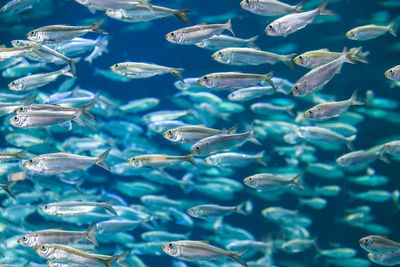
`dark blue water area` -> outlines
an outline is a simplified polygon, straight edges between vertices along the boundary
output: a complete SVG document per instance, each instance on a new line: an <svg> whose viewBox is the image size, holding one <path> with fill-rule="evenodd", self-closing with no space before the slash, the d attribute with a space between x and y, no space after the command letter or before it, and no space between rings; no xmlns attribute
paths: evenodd
<svg viewBox="0 0 400 267"><path fill-rule="evenodd" d="M123 103L145 97L154 97L162 100L156 110L178 109L171 100L177 91L173 84L176 80L174 76L168 74L146 79L135 79L126 83L116 82L93 74L94 67L107 69L115 63L127 61L155 63L164 66L185 68L184 77L199 77L212 72L237 71L265 74L273 69L274 75L295 82L309 70L298 66L293 70L284 64L235 67L218 63L211 58L212 51L189 45L178 45L170 43L164 38L167 33L186 26L175 17L157 20L140 30L140 23L130 24L114 20L97 11L94 15L87 8L73 1L51 1L44 5L47 9L41 16L33 16L35 9L22 14L19 22L0 22L0 43L9 47L12 39L23 39L28 31L42 26L56 24L87 25L101 19L106 19L102 28L109 33L109 52L98 58L90 65L82 60L77 65L77 85L93 92L104 92ZM281 53L299 53L322 48L340 52L343 48L363 46L363 50L370 51L367 64L344 64L341 74L337 75L324 87L323 92L334 96L338 100L347 99L355 89L363 100L367 90L374 90L375 96L400 101L398 88L390 88L390 84L383 74L389 68L399 64L400 60L399 47L393 48L400 40L388 34L373 40L362 42L348 40L344 33L357 26L372 23L380 24L379 18L384 17L382 25L387 24L400 14L400 8L386 8L373 0L349 0L335 1L327 7L340 16L339 21L313 24L287 37L269 37L264 34L264 29L274 18L258 16L242 9L238 1L226 0L155 1L153 4L175 8L187 8L193 10L188 17L192 24L197 24L218 16L222 17L211 22L224 23L230 17L236 37L247 38L258 35L257 46L264 51L279 51L288 46L294 47ZM327 198L328 204L325 209L318 211L301 207L300 212L310 217L314 223L308 229L319 248L348 247L358 249L357 257L366 258L367 253L359 247L358 240L368 234L363 230L341 223L346 208L369 204L373 211L374 222L390 228L390 239L400 240L398 225L400 218L399 209L390 201L382 203L369 203L348 199L347 190L362 192L368 189L350 184L345 180L353 174L346 173L345 179L329 180L307 173L304 179L309 186L333 184L339 185L342 189L338 196ZM159 194L174 199L200 200L223 205L234 205L249 198L253 199L254 211L250 217L234 214L224 219L226 223L249 230L258 240L267 241L269 236L278 237L279 226L269 222L261 215L261 210L270 206L279 206L291 209L298 209L297 197L291 194L283 194L278 202L269 202L253 197L248 188L236 194L234 199L227 201L215 201L195 192L185 194L178 188L165 185ZM372 147L383 139L400 134L399 125L385 120L368 117L357 126L358 132L354 146L357 150ZM276 265L281 267L280 262L291 261L292 266L329 266L324 260L318 257L315 248L298 254L287 254L278 250L274 255ZM399 176L400 170L398 161L387 164L377 160L372 166L378 174L390 177L390 183L377 189L392 191L400 188ZM251 112L246 102L246 112L231 116L229 121L218 121L213 127L228 128L237 123L248 125L257 117ZM263 142L263 147L269 157L268 167L285 168L285 159L273 151L274 147L285 143L275 143L267 138ZM116 176L95 166L89 173L96 175L104 175L109 179L101 186L107 189L117 180L126 181L139 181L144 178ZM337 157L349 151L345 146L339 151L316 151L317 162L334 162ZM155 148L175 150L177 155L189 153L159 136L151 136ZM159 256L139 256L149 266L171 266L171 257L163 254ZM256 172L259 165L235 170L233 179L239 181ZM202 240L213 234L194 227L191 240ZM172 232L187 232L187 229L172 222L164 228ZM56 90L62 79L44 88L47 93ZM43 218L38 215L29 218L34 225L44 223ZM299 102L295 111L303 111L309 108L309 103ZM242 150L251 152L260 151L257 146L246 144ZM130 232L139 243L143 229L139 229ZM5 90L11 79L0 78L0 88ZM123 196L131 204L141 204L140 199ZM180 179L186 172L173 170L171 174ZM82 186L86 189L100 185L87 182ZM58 135L59 141L70 136L66 133ZM227 92L215 93L226 100ZM314 8L318 3L307 5L306 9ZM84 37L96 38L96 34L90 33ZM300 162L299 169L305 169L306 165ZM1 133L3 147L7 145ZM133 25L138 29L128 30ZM286 0L291 4L298 2ZM114 244L103 244L110 247ZM294 97L286 96L295 101Z"/></svg>

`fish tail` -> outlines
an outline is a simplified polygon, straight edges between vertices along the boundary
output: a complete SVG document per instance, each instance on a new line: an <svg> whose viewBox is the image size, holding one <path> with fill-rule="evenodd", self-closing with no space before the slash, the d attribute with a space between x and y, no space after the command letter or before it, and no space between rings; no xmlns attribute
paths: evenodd
<svg viewBox="0 0 400 267"><path fill-rule="evenodd" d="M27 159L26 155L27 151L25 150L21 150L21 151L14 153L13 156L20 159Z"/></svg>
<svg viewBox="0 0 400 267"><path fill-rule="evenodd" d="M248 266L245 260L240 257L240 255L242 255L247 252L247 249L238 251L232 252L230 252L229 257L233 260L240 264L241 265L245 267L249 267Z"/></svg>
<svg viewBox="0 0 400 267"><path fill-rule="evenodd" d="M195 184L193 181L193 177L194 177L192 173L186 173L183 177L180 184L181 189L186 193L187 193L191 192L194 188Z"/></svg>
<svg viewBox="0 0 400 267"><path fill-rule="evenodd" d="M270 72L262 76L262 80L266 81L266 82L272 86L274 90L277 90L273 82L272 81L273 75L274 75L273 71L270 71Z"/></svg>
<svg viewBox="0 0 400 267"><path fill-rule="evenodd" d="M388 28L389 33L395 37L397 37L398 24L397 21L393 21L393 22L389 24L387 28Z"/></svg>
<svg viewBox="0 0 400 267"><path fill-rule="evenodd" d="M353 135L345 138L346 144L346 145L349 149L351 151L355 150L354 149L352 143L352 142L356 139L357 135Z"/></svg>
<svg viewBox="0 0 400 267"><path fill-rule="evenodd" d="M192 164L193 166L197 167L197 165L193 158L193 155L191 154L188 155L183 158L183 159L188 162Z"/></svg>
<svg viewBox="0 0 400 267"><path fill-rule="evenodd" d="M105 161L111 149L112 148L108 148L107 150L102 153L98 156L96 158L95 164L96 164L101 167L107 170L110 170L110 168L106 162Z"/></svg>
<svg viewBox="0 0 400 267"><path fill-rule="evenodd" d="M106 261L105 262L106 267L111 267L113 263L117 263L121 265L122 266L129 266L124 261L126 258L131 252L131 250L127 250L127 251L121 253L113 256L108 260Z"/></svg>
<svg viewBox="0 0 400 267"><path fill-rule="evenodd" d="M95 234L96 234L96 230L97 224L96 222L92 224L84 234L84 237L94 244L95 246L99 246L98 242L97 242Z"/></svg>
<svg viewBox="0 0 400 267"><path fill-rule="evenodd" d="M300 172L299 174L289 180L289 182L303 189L304 189L304 186L301 180L302 175Z"/></svg>
<svg viewBox="0 0 400 267"><path fill-rule="evenodd" d="M378 159L382 161L387 164L390 164L390 160L385 156L383 152L379 151L377 152L378 154Z"/></svg>
<svg viewBox="0 0 400 267"><path fill-rule="evenodd" d="M259 142L255 135L254 130L254 126L253 122L252 122L250 130L248 132L248 141L249 141L255 144L262 146L261 142Z"/></svg>
<svg viewBox="0 0 400 267"><path fill-rule="evenodd" d="M292 110L293 110L293 109L295 106L295 104L292 104L288 106L286 110L286 111L291 117L295 117L295 115Z"/></svg>
<svg viewBox="0 0 400 267"><path fill-rule="evenodd" d="M151 10L153 10L153 7L150 0L140 0L136 1L138 2L142 5L150 9Z"/></svg>
<svg viewBox="0 0 400 267"><path fill-rule="evenodd" d="M81 59L81 57L77 57L79 58L75 58L67 60L67 64L69 65L72 75L73 73L73 78L76 78L76 67L74 63L76 63L80 61Z"/></svg>
<svg viewBox="0 0 400 267"><path fill-rule="evenodd" d="M357 90L355 90L352 95L350 99L349 99L351 103L351 105L365 105L365 103L361 101L358 101L357 99L358 95Z"/></svg>
<svg viewBox="0 0 400 267"><path fill-rule="evenodd" d="M232 35L235 36L235 34L232 27L231 21L230 17L227 22L225 24L225 29L226 29L231 32Z"/></svg>
<svg viewBox="0 0 400 267"><path fill-rule="evenodd" d="M267 166L267 164L263 159L263 158L265 155L265 151L262 151L255 156L257 156L256 161L263 166Z"/></svg>
<svg viewBox="0 0 400 267"><path fill-rule="evenodd" d="M320 5L319 5L317 9L319 13L319 14L328 15L333 15L336 13L330 10L325 9L328 3L328 0L323 0Z"/></svg>
<svg viewBox="0 0 400 267"><path fill-rule="evenodd" d="M347 47L343 47L345 48L343 49L341 57L343 58L344 62L351 63L351 64L355 64L356 62L352 59L351 54L348 50Z"/></svg>
<svg viewBox="0 0 400 267"><path fill-rule="evenodd" d="M171 68L170 71L171 74L173 75L179 80L183 82L182 72L186 69L183 68Z"/></svg>
<svg viewBox="0 0 400 267"><path fill-rule="evenodd" d="M188 9L177 9L179 10L174 10L172 13L177 17L182 20L185 24L190 24L190 22L187 18L187 16L190 12L192 10Z"/></svg>
<svg viewBox="0 0 400 267"><path fill-rule="evenodd" d="M236 122L236 124L232 126L232 127L227 130L226 131L227 134L231 134L235 132L237 129L238 125Z"/></svg>
<svg viewBox="0 0 400 267"><path fill-rule="evenodd" d="M369 51L365 51L365 52L362 51L362 47L361 46L357 48L354 48L350 49L349 54L350 58L353 60L368 64L368 62L366 58L369 54Z"/></svg>
<svg viewBox="0 0 400 267"><path fill-rule="evenodd" d="M282 56L282 62L289 66L292 69L294 69L293 58L298 54L294 53L293 53L286 55Z"/></svg>
<svg viewBox="0 0 400 267"><path fill-rule="evenodd" d="M248 200L241 203L235 207L235 211L240 214L245 215L250 215L253 210L253 205L251 201L252 200Z"/></svg>
<svg viewBox="0 0 400 267"><path fill-rule="evenodd" d="M249 46L253 47L257 47L254 42L259 38L259 35L255 35L257 36L254 36L246 40L246 42Z"/></svg>
<svg viewBox="0 0 400 267"><path fill-rule="evenodd" d="M10 183L3 185L5 184L0 184L0 188L4 190L11 198L15 199L15 195L10 191L10 187L14 184L14 182L10 182Z"/></svg>
<svg viewBox="0 0 400 267"><path fill-rule="evenodd" d="M105 20L103 19L99 21L95 23L94 23L88 27L92 30L91 31L100 33L104 34L108 34L107 32L99 28L104 22Z"/></svg>
<svg viewBox="0 0 400 267"><path fill-rule="evenodd" d="M23 102L23 106L29 105L33 103L36 99L36 96L33 96L28 98Z"/></svg>
<svg viewBox="0 0 400 267"><path fill-rule="evenodd" d="M70 72L71 68L69 64L67 66L60 70L60 74L65 76L74 78L75 76L74 74Z"/></svg>
<svg viewBox="0 0 400 267"><path fill-rule="evenodd" d="M304 7L306 0L302 0L302 1L298 3L295 7L296 12L300 13L301 12L303 11L303 7Z"/></svg>
<svg viewBox="0 0 400 267"><path fill-rule="evenodd" d="M74 114L73 120L77 122L79 125L83 126L87 126L87 122L83 119L83 115L90 120L94 122L95 122L95 120L92 114L89 113L89 110L93 108L96 103L94 102L91 103L83 106L79 108L75 115Z"/></svg>

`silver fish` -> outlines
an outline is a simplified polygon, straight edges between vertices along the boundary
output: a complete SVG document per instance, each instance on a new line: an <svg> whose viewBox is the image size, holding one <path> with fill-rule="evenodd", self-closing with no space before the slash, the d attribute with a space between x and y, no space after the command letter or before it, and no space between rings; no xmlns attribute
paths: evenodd
<svg viewBox="0 0 400 267"><path fill-rule="evenodd" d="M393 21L393 22L386 26L378 26L373 24L357 27L347 32L346 35L347 38L352 40L363 41L373 39L381 36L387 33L388 32L395 37L397 36L396 31L398 26L396 21Z"/></svg>
<svg viewBox="0 0 400 267"><path fill-rule="evenodd" d="M371 235L361 238L359 241L360 246L369 253L378 254L393 252L400 251L400 243L391 240L383 236L377 235Z"/></svg>
<svg viewBox="0 0 400 267"><path fill-rule="evenodd" d="M159 154L153 154L151 155L141 155L132 157L127 160L128 163L133 166L137 168L145 168L143 167L152 168L161 168L165 167L182 163L184 161L186 161L190 163L195 166L196 166L196 164L192 157L192 155L190 154L186 156L175 156Z"/></svg>
<svg viewBox="0 0 400 267"><path fill-rule="evenodd" d="M260 173L258 174L247 177L243 180L243 183L250 187L261 191L265 190L278 189L282 189L290 185L295 185L301 188L305 188L304 187L300 181L299 183L299 181L303 174L299 174L292 178L286 178L272 174L266 173Z"/></svg>
<svg viewBox="0 0 400 267"><path fill-rule="evenodd" d="M214 204L202 205L192 207L187 210L187 212L190 216L198 218L211 218L227 216L235 212L244 215L248 215L251 213L252 209L252 203L249 201L245 201L236 206L222 206Z"/></svg>
<svg viewBox="0 0 400 267"><path fill-rule="evenodd" d="M56 202L50 203L40 206L42 212L48 215L67 216L83 214L93 211L99 208L102 208L113 214L119 216L115 210L112 206L116 199L111 200L106 202L92 202L78 201Z"/></svg>
<svg viewBox="0 0 400 267"><path fill-rule="evenodd" d="M398 81L400 81L400 65L394 67L389 69L384 73L385 77L391 80Z"/></svg>
<svg viewBox="0 0 400 267"><path fill-rule="evenodd" d="M297 5L293 6L276 0L242 0L239 5L244 9L256 14L264 16L280 16L292 13L296 13L302 12L302 9L305 3L305 0L301 1Z"/></svg>
<svg viewBox="0 0 400 267"><path fill-rule="evenodd" d="M196 46L207 49L212 50L218 50L223 48L232 47L258 47L253 43L258 39L258 35L247 39L244 39L236 37L225 35L219 34L221 35L215 35L198 43L195 44Z"/></svg>
<svg viewBox="0 0 400 267"><path fill-rule="evenodd" d="M274 76L272 71L264 75L258 74L245 73L237 72L229 72L213 73L205 75L198 79L198 83L203 86L208 88L219 89L224 89L239 88L258 84L264 81L268 82L274 89L275 87L271 79Z"/></svg>
<svg viewBox="0 0 400 267"><path fill-rule="evenodd" d="M154 64L135 62L125 62L121 63L118 63L111 66L110 68L114 73L134 79L146 78L167 73L170 73L176 77L177 79L182 81L182 77L181 73L185 70L182 68L174 68L162 66Z"/></svg>
<svg viewBox="0 0 400 267"><path fill-rule="evenodd" d="M227 130L221 130L209 128L201 125L197 126L197 125L189 126L183 126L167 130L163 133L163 137L169 140L174 142L187 143L193 143L205 138L211 136L223 133L224 131L227 133L232 133L236 129L236 125L230 129L226 131Z"/></svg>

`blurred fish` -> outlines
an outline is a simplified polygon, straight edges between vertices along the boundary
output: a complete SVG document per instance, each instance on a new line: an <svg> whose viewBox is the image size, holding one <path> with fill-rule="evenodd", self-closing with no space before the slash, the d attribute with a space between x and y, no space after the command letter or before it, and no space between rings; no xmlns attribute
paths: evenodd
<svg viewBox="0 0 400 267"><path fill-rule="evenodd" d="M127 160L128 163L133 166L137 168L144 168L142 167L151 168L162 168L182 163L184 161L186 161L190 163L195 166L197 166L195 162L192 158L192 155L190 154L186 156L175 156L158 154L155 154L151 155L145 155L135 156Z"/></svg>
<svg viewBox="0 0 400 267"><path fill-rule="evenodd" d="M375 235L370 235L372 236L367 236L360 239L359 242L360 246L365 250L370 253L375 254L381 254L385 253L392 252L400 251L400 243L398 243L387 238L383 236Z"/></svg>
<svg viewBox="0 0 400 267"><path fill-rule="evenodd" d="M235 212L244 215L249 215L252 211L252 207L253 209L252 203L249 201L245 201L236 206L229 207L225 206L222 206L214 204L201 205L192 207L187 210L188 214L193 217L206 219L207 218L220 217L227 216Z"/></svg>
<svg viewBox="0 0 400 267"><path fill-rule="evenodd" d="M15 15L17 15L27 10L32 9L35 4L39 2L38 0L11 0L5 4L0 10L0 14Z"/></svg>
<svg viewBox="0 0 400 267"><path fill-rule="evenodd" d="M103 208L116 216L118 214L112 206L116 199L111 200L106 202L93 202L77 201L59 202L49 203L41 206L40 208L42 212L48 215L67 216L83 214L93 211L99 208Z"/></svg>
<svg viewBox="0 0 400 267"><path fill-rule="evenodd" d="M391 80L398 81L400 80L400 65L393 67L386 71L384 75L385 75L385 77Z"/></svg>
<svg viewBox="0 0 400 267"><path fill-rule="evenodd" d="M373 24L357 27L351 30L350 30L346 33L346 37L351 40L364 41L376 38L381 36L387 33L388 32L395 37L397 36L396 32L398 26L396 21L393 21L392 23L387 26L381 26L373 25Z"/></svg>
<svg viewBox="0 0 400 267"><path fill-rule="evenodd" d="M254 42L258 39L258 35L247 39L245 39L219 34L221 35L215 35L198 43L195 43L196 46L207 49L212 50L217 50L229 47L251 47L255 48L256 46Z"/></svg>

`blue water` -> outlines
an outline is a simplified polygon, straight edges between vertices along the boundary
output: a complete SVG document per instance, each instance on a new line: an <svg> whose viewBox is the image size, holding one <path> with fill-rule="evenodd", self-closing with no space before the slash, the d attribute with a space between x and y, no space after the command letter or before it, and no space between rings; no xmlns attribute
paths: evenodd
<svg viewBox="0 0 400 267"><path fill-rule="evenodd" d="M169 43L165 38L166 33L187 26L174 16L145 23L125 23L111 19L98 10L94 15L85 7L74 1L44 1L39 5L15 17L13 21L0 20L0 43L9 47L11 40L24 39L27 32L42 26L57 24L88 25L101 19L106 19L102 28L109 33L108 52L93 61L91 65L83 60L76 65L77 73L75 84L94 93L99 92L122 103L145 97L154 97L160 99L160 104L153 110L180 110L171 100L178 91L173 85L176 80L174 76L167 74L145 79L137 79L124 83L110 80L94 74L94 68L108 69L113 64L126 61L155 63L164 66L184 68L183 77L198 77L213 72L236 71L264 74L272 70L275 76L295 82L310 70L297 66L293 70L284 64L251 66L230 66L218 63L211 58L213 51L199 48L193 45L180 45ZM263 50L284 54L304 52L324 48L339 52L345 47L361 47L370 53L368 63L344 64L342 71L327 84L322 91L338 100L348 99L353 91L357 89L361 100L365 98L366 90L372 90L379 97L399 101L398 88L390 88L390 81L384 77L384 71L400 63L398 39L389 34L364 42L351 41L344 36L347 31L358 26L372 23L385 26L399 15L400 7L384 7L374 0L356 1L333 1L327 6L337 14L331 23L322 21L328 16L322 16L305 28L287 37L271 37L264 34L265 27L276 18L259 16L242 9L237 1L228 0L212 1L193 1L152 1L156 4L173 8L185 8L193 10L188 17L192 25L204 22L211 23L225 23L230 17L236 37L247 38L258 35L257 46ZM316 210L306 207L299 207L298 196L286 192L276 201L267 201L255 196L254 190L245 186L230 199L225 201L215 199L195 191L186 194L178 187L162 185L162 190L156 194L179 200L187 200L231 206L251 198L254 206L252 216L234 214L226 217L223 222L247 230L259 241L278 240L283 238L277 224L267 221L260 212L271 205L297 210L311 218L313 223L308 229L311 239L315 239L318 249L345 247L357 249L357 258L367 259L367 253L357 244L360 238L373 233L340 222L346 214L346 209L364 205L370 206L374 222L390 229L389 238L400 241L400 233L398 229L399 212L392 200L380 203L351 200L347 194L348 190L359 192L375 189L391 191L398 189L399 162L395 161L387 164L377 160L369 166L378 174L386 176L391 180L386 185L374 188L358 186L347 181L349 177L365 174L365 171L345 172L344 178L328 180L306 172L306 162L300 162L297 167L304 174L303 179L307 186L338 185L342 190L337 196L324 198L329 202L323 210ZM14 245L6 245L5 240L33 230L61 227L65 229L87 229L88 223L80 227L65 223L51 223L37 212L25 218L26 223L14 222L3 215L1 222L19 228L20 232L8 229L0 233L1 239L0 252L7 251L7 262L22 264L21 258L29 258L33 265L46 263L32 249ZM380 144L399 134L398 123L389 122L386 118L374 118L365 115L364 121L357 125L357 139L353 143L355 150L364 149ZM252 113L249 107L252 103L269 101L275 98L286 98L296 103L295 112L302 112L311 107L311 103L287 95L273 95L243 103L246 111L231 115L226 121L218 119L215 124L204 122L207 126L222 129L239 123L240 131L245 131L253 120L268 118ZM141 204L140 198L131 198L113 189L114 181L148 181L141 177L116 175L97 167L92 167L85 175L93 176L81 185L84 190L99 188L120 196L129 204ZM327 259L319 256L316 248L309 248L303 252L290 254L277 249L273 254L274 266L329 266ZM278 155L274 149L278 146L291 146L276 140L262 137L263 148L248 143L238 151L253 154L262 150L266 150L268 169L289 167L283 156ZM223 240L219 243L214 240L224 236L196 227L204 220L193 218L195 226L191 229L178 225L172 220L166 223L158 222L158 229L182 233L192 232L190 240L210 240L213 245L223 247ZM146 135L147 127L139 122L144 131L137 140L148 140L153 147L153 153L169 151L177 155L187 155L189 151L170 142L158 134ZM172 258L164 253L157 255L142 255L138 252L133 252L148 266L171 266ZM317 148L315 154L317 162L333 163L337 157L349 152L344 144L339 150L328 151ZM241 183L244 177L263 171L262 166L256 163L251 166L235 170L230 178ZM104 241L95 251L99 253L112 254L128 249L122 245ZM116 115L112 118L96 113L98 123L113 120L125 120L137 123L146 112L135 116ZM69 137L91 133L90 129L79 133L72 131L54 135L56 140L49 146L55 146ZM11 147L3 138L13 130L5 116L0 140L3 148ZM122 151L136 140L116 136L118 145L114 148ZM23 181L16 186L16 194L33 190L33 182ZM66 78L61 79L39 90L48 94L57 91L58 87ZM140 227L128 232L138 242L143 242L139 235L148 230ZM187 171L183 168L167 169L174 177L181 178ZM7 85L12 79L0 78L0 88L8 92ZM318 6L318 1L308 1L305 11ZM243 256L248 261L255 261L263 255L259 252L250 258ZM226 101L228 92L214 93ZM395 109L389 116L400 117L399 109ZM187 266L207 266L202 263L187 263ZM99 128L98 132L107 132L112 136L112 130ZM95 39L98 34L90 33L84 37ZM46 203L44 199L31 204L38 206ZM104 181L96 182L96 176L107 177ZM32 129L22 129L27 133L36 134ZM6 181L7 174L3 173L2 184ZM283 117L292 123L294 118ZM60 67L51 65L51 69L56 70ZM2 195L3 203L9 196ZM287 0L291 5L298 1ZM134 155L124 155L125 160ZM25 228L34 225L35 229ZM41 154L36 150L33 154Z"/></svg>

